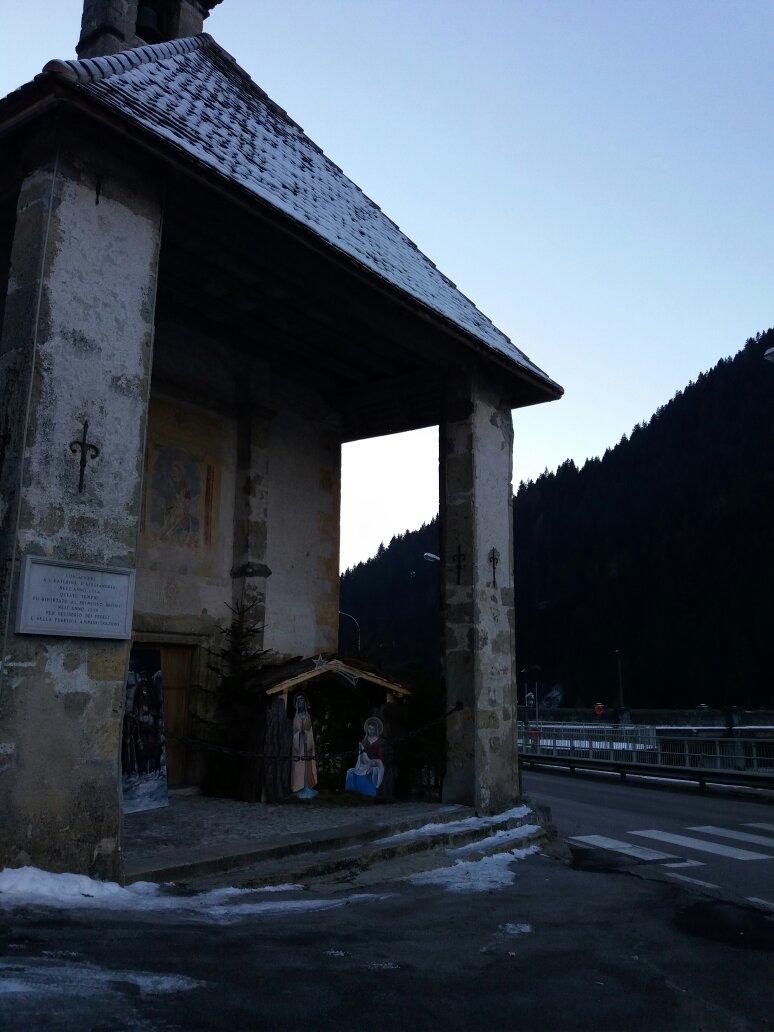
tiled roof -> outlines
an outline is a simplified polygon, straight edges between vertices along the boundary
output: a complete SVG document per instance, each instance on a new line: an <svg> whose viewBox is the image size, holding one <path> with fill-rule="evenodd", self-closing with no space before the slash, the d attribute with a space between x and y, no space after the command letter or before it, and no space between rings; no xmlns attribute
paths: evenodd
<svg viewBox="0 0 774 1032"><path fill-rule="evenodd" d="M157 135L315 232L320 237L498 353L557 389L551 380L455 287L397 226L338 168L286 113L272 101L207 33L191 38L153 45L105 57L49 63L43 72L64 75L97 102Z"/></svg>

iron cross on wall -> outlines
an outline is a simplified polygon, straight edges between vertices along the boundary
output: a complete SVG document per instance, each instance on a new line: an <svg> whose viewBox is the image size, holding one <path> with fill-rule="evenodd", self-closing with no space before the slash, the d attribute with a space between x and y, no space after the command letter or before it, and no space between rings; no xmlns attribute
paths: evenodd
<svg viewBox="0 0 774 1032"><path fill-rule="evenodd" d="M457 551L453 558L453 561L456 565L456 581L458 585L461 583L461 572L463 561L466 557L466 554L461 550L461 546L459 543L458 546Z"/></svg>
<svg viewBox="0 0 774 1032"><path fill-rule="evenodd" d="M87 462L89 458L95 459L99 454L99 448L95 445L87 441L87 437L89 425L89 421L85 419L81 439L72 441L69 446L70 450L73 454L80 453L78 492L83 493L84 480Z"/></svg>
<svg viewBox="0 0 774 1032"><path fill-rule="evenodd" d="M493 546L488 557L488 562L492 565L493 575L493 586L497 586L496 577L496 568L499 563L499 555L496 549Z"/></svg>

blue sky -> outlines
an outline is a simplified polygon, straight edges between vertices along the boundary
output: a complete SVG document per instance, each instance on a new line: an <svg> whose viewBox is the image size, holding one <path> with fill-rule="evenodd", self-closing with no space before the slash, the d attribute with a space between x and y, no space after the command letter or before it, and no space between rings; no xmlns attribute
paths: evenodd
<svg viewBox="0 0 774 1032"><path fill-rule="evenodd" d="M209 30L326 151L513 340L567 390L563 401L516 413L516 481L572 457L578 462L603 451L703 370L742 345L746 337L774 324L772 128L774 124L773 4L754 2L534 2L473 0L225 0L208 21ZM371 554L382 540L432 517L437 507L436 434L427 431L345 448L342 540L344 565ZM80 20L81 0L28 0L12 12L4 4L0 54L0 94L30 78L53 56L71 56Z"/></svg>

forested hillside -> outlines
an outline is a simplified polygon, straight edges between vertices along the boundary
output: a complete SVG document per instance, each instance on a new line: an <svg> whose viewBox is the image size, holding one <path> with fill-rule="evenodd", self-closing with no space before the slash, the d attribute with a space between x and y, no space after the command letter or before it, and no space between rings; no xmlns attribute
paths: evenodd
<svg viewBox="0 0 774 1032"><path fill-rule="evenodd" d="M752 339L733 359L723 359L602 456L577 468L572 461L519 487L515 501L517 642L519 667L534 668L543 693L560 684L565 706L617 701L617 648L622 652L625 703L629 708L735 704L770 705L774 699L774 365L763 362L763 352L774 345L774 330ZM422 560L424 551L437 551L437 526L433 524L395 539L374 558L343 575L340 607L360 620L366 656L398 675L412 676L419 668L438 678L438 568ZM343 646L351 649L354 639L347 620L342 626Z"/></svg>

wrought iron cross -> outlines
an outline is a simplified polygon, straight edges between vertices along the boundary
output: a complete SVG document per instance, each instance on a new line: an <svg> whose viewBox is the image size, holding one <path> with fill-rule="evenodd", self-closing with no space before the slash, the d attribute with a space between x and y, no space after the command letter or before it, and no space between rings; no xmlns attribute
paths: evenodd
<svg viewBox="0 0 774 1032"><path fill-rule="evenodd" d="M456 563L457 573L457 584L461 584L461 572L463 560L466 558L466 554L461 550L461 546L459 543L458 546L457 551L452 560Z"/></svg>
<svg viewBox="0 0 774 1032"><path fill-rule="evenodd" d="M499 563L499 556L495 548L493 546L488 556L488 560L492 566L493 572L493 586L496 586L496 568Z"/></svg>
<svg viewBox="0 0 774 1032"><path fill-rule="evenodd" d="M99 454L99 448L95 445L87 441L89 422L84 420L82 439L70 442L69 448L74 455L80 451L79 475L78 492L82 494L83 490L85 473L88 458L96 458Z"/></svg>

